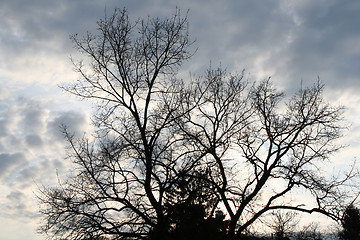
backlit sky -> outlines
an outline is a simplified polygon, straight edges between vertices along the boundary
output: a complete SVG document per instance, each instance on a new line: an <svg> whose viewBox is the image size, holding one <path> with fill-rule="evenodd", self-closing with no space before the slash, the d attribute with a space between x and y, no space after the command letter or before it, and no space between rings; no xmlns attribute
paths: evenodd
<svg viewBox="0 0 360 240"><path fill-rule="evenodd" d="M127 7L132 19L150 16L161 17L173 14L177 5L184 14L189 8L190 36L197 41L194 46L198 48L196 55L182 68L183 76L190 72L201 75L211 63L214 67L220 64L230 71L240 72L245 68L250 80L260 80L271 76L276 85L290 94L302 85L311 85L319 77L325 85L325 97L335 105L344 105L347 109L345 115L351 126L343 141L348 147L333 158L334 166L345 165L360 155L360 1L352 0L302 0L296 1L280 0L111 0L1 0L0 8L0 239L12 240L29 239L44 239L35 233L38 222L38 207L34 195L39 186L57 183L57 173L61 175L67 172L67 162L64 158L64 141L58 127L65 123L80 134L89 130L91 110L90 105L64 93L58 88L59 84L76 80L77 76L73 71L69 56L76 55L68 36L74 33L84 34L87 30L94 32L97 26L96 21L103 17L105 10L111 13L115 7Z"/></svg>

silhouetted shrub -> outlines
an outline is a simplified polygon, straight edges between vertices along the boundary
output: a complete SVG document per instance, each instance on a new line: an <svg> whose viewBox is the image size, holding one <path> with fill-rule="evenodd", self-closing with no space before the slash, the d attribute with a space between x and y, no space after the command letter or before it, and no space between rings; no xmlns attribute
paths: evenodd
<svg viewBox="0 0 360 240"><path fill-rule="evenodd" d="M343 230L339 232L339 236L340 240L356 240L360 239L360 210L352 205L350 205L346 210L343 217L342 222L342 226Z"/></svg>

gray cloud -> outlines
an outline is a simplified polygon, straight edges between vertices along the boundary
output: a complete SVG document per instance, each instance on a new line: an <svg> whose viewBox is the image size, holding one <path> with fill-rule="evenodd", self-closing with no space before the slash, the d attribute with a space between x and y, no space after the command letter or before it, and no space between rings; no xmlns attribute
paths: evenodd
<svg viewBox="0 0 360 240"><path fill-rule="evenodd" d="M29 196L21 191L13 190L5 197L8 201L5 207L6 207L2 214L12 219L17 219L22 222L34 221L35 217L37 217L37 214L32 210L30 206L32 205L31 201L29 201Z"/></svg>
<svg viewBox="0 0 360 240"><path fill-rule="evenodd" d="M280 51L266 62L266 66L270 68L274 65L278 67L278 76L290 78L282 83L289 85L293 82L302 80L314 82L318 75L323 79L327 86L342 89L353 88L355 84L358 88L360 83L359 79L360 71L358 67L360 63L360 48L357 43L360 41L360 31L356 31L359 20L359 16L360 4L353 1L318 1L316 2L310 2L294 9L293 16L298 20L298 24L293 26L289 33L289 40Z"/></svg>
<svg viewBox="0 0 360 240"><path fill-rule="evenodd" d="M19 189L25 189L30 187L33 186L34 182L35 181L39 179L39 176L44 176L48 177L52 174L49 172L54 170L49 166L46 168L41 168L42 164L41 165L37 164L38 165L32 165L24 168L20 171L18 173L17 179L11 185L16 188Z"/></svg>
<svg viewBox="0 0 360 240"><path fill-rule="evenodd" d="M16 112L13 108L9 108L9 106L5 105L4 108L5 108L2 112L0 108L0 137L4 137L9 135L10 134L11 134L17 123L18 119Z"/></svg>
<svg viewBox="0 0 360 240"><path fill-rule="evenodd" d="M14 51L19 52L25 49L29 51L47 51L51 49L57 49L62 50L61 48L68 45L68 38L70 34L86 29L93 28L96 20L103 16L107 4L101 1L76 1L66 0L58 1L40 0L32 1L30 4L21 0L3 1L0 12L3 20L1 24L2 30L0 33L4 42ZM59 44L56 45L47 44L53 41Z"/></svg>
<svg viewBox="0 0 360 240"><path fill-rule="evenodd" d="M79 136L81 136L84 132L88 126L87 120L84 114L80 113L81 112L69 111L65 111L67 112L62 112L58 114L55 118L49 121L47 127L50 134L57 140L63 140L64 138L63 131L63 127L66 127L68 131L72 134L73 133Z"/></svg>
<svg viewBox="0 0 360 240"><path fill-rule="evenodd" d="M146 1L140 0L125 1L111 0L100 1L94 0L35 0L30 2L22 0L6 0L1 2L0 15L0 81L3 86L0 90L0 178L9 180L0 187L8 189L0 197L2 201L10 203L19 200L18 204L9 204L9 217L31 216L29 194L24 191L36 188L33 181L49 184L56 182L56 168L60 172L67 167L69 162L62 160L63 142L60 125L64 124L68 126L70 131L81 136L88 126L87 117L83 110L74 104L68 104L74 99L65 99L60 95L56 85L61 81L70 81L75 80L67 55L75 54L69 35L75 33L84 34L88 30L93 33L97 28L96 21L104 16L105 7L108 14L112 13L114 7L127 7L131 18L154 16L170 16L178 5L184 15L189 8L190 36L197 41L193 47L199 49L195 55L183 68L185 78L189 72L202 75L210 63L215 67L220 63L230 71L240 71L244 68L250 73L250 77L255 80L271 75L276 83L287 90L292 90L299 87L301 79L308 85L319 75L326 85L326 90L337 90L342 93L332 99L342 98L345 105L352 99L351 108L347 116L354 121L354 131L349 139L356 145L359 127L357 122L359 105L357 92L360 86L359 78L360 74L360 31L357 25L359 21L360 2L348 0L291 1L283 0L254 1L250 0L235 0L225 1L211 0L201 1L185 0L181 1L169 0ZM350 155L359 154L354 150L345 154Z"/></svg>
<svg viewBox="0 0 360 240"><path fill-rule="evenodd" d="M8 135L10 131L9 130L9 126L8 128L10 121L10 119L8 118L2 118L4 119L0 119L0 137L6 136Z"/></svg>
<svg viewBox="0 0 360 240"><path fill-rule="evenodd" d="M313 81L319 75L326 79L328 85L345 88L358 84L360 51L356 44L359 40L359 31L355 31L358 20L359 4L353 1L304 1L300 3L270 0L265 2L249 1L229 1L225 2L210 0L206 2L206 6L200 1L185 0L180 2L159 0L156 4L135 0L130 2L104 1L89 1L85 3L81 1L51 1L39 0L31 4L25 4L20 0L4 2L1 10L4 19L0 33L6 46L5 50L8 62L13 66L11 59L31 55L28 51L64 52L71 53L72 45L68 38L71 33L83 33L87 30L94 31L96 27L96 20L103 17L106 8L108 12L112 12L114 6L120 7L125 6L129 8L130 14L134 19L139 16L146 17L146 15L161 16L172 14L178 5L184 12L190 8L189 14L191 35L198 40L197 45L199 49L197 54L188 66L193 71L203 71L212 60L217 65L220 61L224 66L241 71L244 67L257 76L260 71L265 76L274 75L283 85L289 85L302 79Z"/></svg>
<svg viewBox="0 0 360 240"><path fill-rule="evenodd" d="M0 156L0 178L3 178L12 174L14 170L15 170L20 167L25 163L26 163L26 158L24 154L22 153L1 153Z"/></svg>
<svg viewBox="0 0 360 240"><path fill-rule="evenodd" d="M10 91L8 89L1 87L0 88L0 100L8 98L10 94Z"/></svg>
<svg viewBox="0 0 360 240"><path fill-rule="evenodd" d="M37 102L32 101L22 98L14 100L14 98L10 98L7 100L1 100L0 103L0 148L2 152L7 151L16 151L21 152L26 151L24 148L24 142L30 147L40 147L42 141L40 136L46 128L47 109Z"/></svg>
<svg viewBox="0 0 360 240"><path fill-rule="evenodd" d="M26 190L37 191L39 186L48 185L52 185L56 182L58 178L58 174L63 174L65 175L69 173L68 169L70 168L69 161L63 160L65 159L60 160L57 158L51 158L51 156L44 156L32 162L22 166L22 168L18 170L16 174L16 178L12 181L8 182L8 186L15 191L16 190L21 192ZM61 159L62 155L60 152L57 157Z"/></svg>
<svg viewBox="0 0 360 240"><path fill-rule="evenodd" d="M22 117L22 122L24 131L29 132L37 133L41 133L44 129L45 127L45 123L47 116L47 114L48 110L46 109L38 103L28 104L30 103L25 103L25 104L21 113Z"/></svg>
<svg viewBox="0 0 360 240"><path fill-rule="evenodd" d="M30 134L25 136L25 140L28 147L29 146L31 148L39 148L43 146L44 144L44 143L42 139L39 135L35 134Z"/></svg>
<svg viewBox="0 0 360 240"><path fill-rule="evenodd" d="M6 198L10 200L10 201L14 201L14 202L18 201L25 196L24 195L22 192L18 191L12 191L11 193L6 196Z"/></svg>

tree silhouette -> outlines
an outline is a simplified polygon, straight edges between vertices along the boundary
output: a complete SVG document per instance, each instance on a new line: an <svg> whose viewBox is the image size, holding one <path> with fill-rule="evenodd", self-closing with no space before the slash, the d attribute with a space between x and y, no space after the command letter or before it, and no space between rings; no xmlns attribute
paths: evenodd
<svg viewBox="0 0 360 240"><path fill-rule="evenodd" d="M196 178L192 177L185 180L183 174L180 173L181 179L178 183L177 190L171 193L172 196L170 201L166 203L166 220L168 229L166 233L161 233L154 231L149 233L149 239L197 239L218 240L225 239L226 235L226 230L228 223L225 219L225 215L221 210L217 210L213 213L208 212L216 195L210 192L208 188L200 181L204 178ZM196 176L203 175L203 173L201 173Z"/></svg>
<svg viewBox="0 0 360 240"><path fill-rule="evenodd" d="M341 240L356 240L360 239L360 227L359 229L360 223L360 210L352 205L350 205L345 210L343 218L341 222L343 230L339 232L339 236Z"/></svg>
<svg viewBox="0 0 360 240"><path fill-rule="evenodd" d="M270 222L266 223L266 224L269 228L273 230L275 238L276 239L281 240L290 239L286 236L290 236L293 233L297 226L299 222L296 212L286 211L288 212L282 212L278 210L271 213Z"/></svg>
<svg viewBox="0 0 360 240"><path fill-rule="evenodd" d="M310 224L303 226L303 228L299 231L293 234L293 239L300 240L320 240L327 239L322 236L322 235L318 230L318 225L314 223L310 223Z"/></svg>
<svg viewBox="0 0 360 240"><path fill-rule="evenodd" d="M332 107L322 98L323 86L319 81L311 87L299 90L292 98L288 99L274 87L270 79L251 84L242 74L230 74L221 69L209 69L204 76L184 81L177 78L179 67L192 56L187 17L181 17L179 9L172 17L164 19L155 18L141 19L133 23L129 20L126 10L116 10L113 15L98 22L99 34L89 33L80 39L76 34L72 38L77 49L87 58L82 61L72 60L80 78L76 83L64 86L65 90L82 98L93 100L98 106L93 118L96 131L91 139L77 139L64 127L64 134L70 146L70 157L76 166L73 175L56 187L44 187L39 197L44 218L41 231L59 239L239 239L247 229L268 212L279 210L300 211L306 213L318 212L335 219L339 218L338 204L347 199L341 187L355 175L351 171L343 179L327 178L320 174L318 166L341 147L333 143L342 135L342 107ZM300 188L313 196L313 205L307 206L301 201L287 201L287 197Z"/></svg>

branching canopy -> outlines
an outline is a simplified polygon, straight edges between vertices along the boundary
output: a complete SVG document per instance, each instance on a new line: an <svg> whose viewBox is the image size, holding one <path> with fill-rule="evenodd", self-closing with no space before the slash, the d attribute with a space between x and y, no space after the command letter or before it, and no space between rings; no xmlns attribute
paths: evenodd
<svg viewBox="0 0 360 240"><path fill-rule="evenodd" d="M95 140L76 139L64 128L64 133L72 150L72 159L76 166L75 175L55 188L43 188L40 195L44 220L41 230L57 239L157 239L177 239L175 235L208 239L238 239L245 230L267 213L276 210L290 210L308 213L317 212L339 220L339 205L347 199L341 187L357 174L354 169L341 179L328 178L319 171L319 166L342 147L335 144L342 135L342 107L331 106L322 96L324 86L319 80L312 87L301 89L291 98L286 98L284 94L276 89L269 78L256 84L244 78L244 74L230 74L222 69L211 69L202 77L189 80L179 80L176 75L180 65L192 56L187 17L182 17L179 10L169 19L150 18L133 23L129 20L126 10L116 10L113 15L98 22L100 32L95 35L89 33L83 38L72 36L76 48L87 58L83 61L73 61L80 78L75 84L64 86L65 90L82 98L93 100L98 106L93 118L97 130ZM300 190L312 196L312 206L299 201L290 201ZM193 232L212 228L211 236Z"/></svg>

